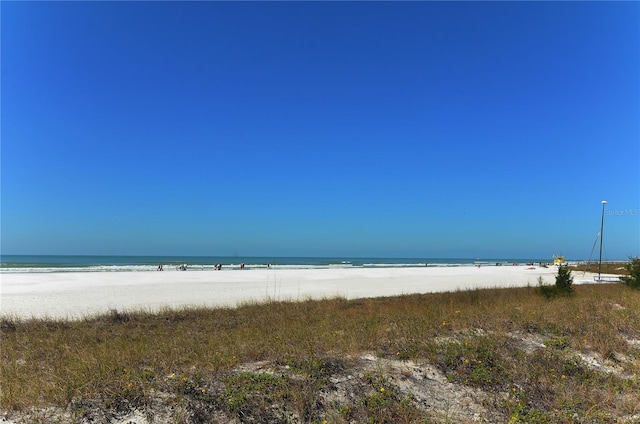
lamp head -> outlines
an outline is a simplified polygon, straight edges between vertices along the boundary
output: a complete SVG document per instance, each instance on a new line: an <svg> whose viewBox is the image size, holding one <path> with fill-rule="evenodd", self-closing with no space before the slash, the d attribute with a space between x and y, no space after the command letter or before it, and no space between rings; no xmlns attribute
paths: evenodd
<svg viewBox="0 0 640 424"><path fill-rule="evenodd" d="M607 201L606 200L602 200L601 202L603 205L607 203Z"/></svg>

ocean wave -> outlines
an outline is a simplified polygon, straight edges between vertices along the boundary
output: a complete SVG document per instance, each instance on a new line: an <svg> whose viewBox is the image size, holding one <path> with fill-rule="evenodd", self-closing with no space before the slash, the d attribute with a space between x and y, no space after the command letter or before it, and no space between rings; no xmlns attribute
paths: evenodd
<svg viewBox="0 0 640 424"><path fill-rule="evenodd" d="M221 270L256 270L277 269L281 270L326 269L380 268L408 268L425 267L425 264L405 263L366 263L355 265L351 263L325 264L246 264L242 267L240 263L233 263L229 264L222 264ZM17 273L64 273L87 272L158 272L158 265L96 265L94 266L56 266L58 267L46 266L4 267L0 268L0 274ZM216 266L213 264L187 264L186 270L180 269L180 264L163 264L163 271L177 271L182 272L205 271L216 271ZM449 267L472 266L474 264L453 264L441 263L439 264L428 264L428 267Z"/></svg>
<svg viewBox="0 0 640 424"><path fill-rule="evenodd" d="M220 263L223 270L238 270L243 268L247 270L274 269L340 269L363 268L398 268L435 267L452 267L508 265L515 263L522 265L532 262L540 263L540 260L510 260L500 259L496 260L458 259L439 259L435 258L413 259L391 258L340 258L264 257L171 257L149 256L145 257L109 256L67 256L3 255L0 267L0 274L9 273L54 273L77 272L156 272L160 263L165 271L178 271L181 265L186 264L186 271L216 271L216 264Z"/></svg>

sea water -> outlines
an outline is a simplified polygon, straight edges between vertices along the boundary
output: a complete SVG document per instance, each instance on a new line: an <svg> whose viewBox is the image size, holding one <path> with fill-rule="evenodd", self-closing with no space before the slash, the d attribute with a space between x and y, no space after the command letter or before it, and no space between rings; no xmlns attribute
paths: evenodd
<svg viewBox="0 0 640 424"><path fill-rule="evenodd" d="M372 258L350 257L253 257L231 256L95 256L75 255L71 256L59 255L0 255L0 273L37 273L60 272L85 272L156 271L161 264L164 271L177 270L182 265L187 265L187 271L199 271L214 270L218 263L225 269L240 269L242 264L244 269L262 269L266 268L289 269L354 268L382 268L471 266L522 265L530 263L547 263L549 259L512 259L496 258L478 259L450 258Z"/></svg>

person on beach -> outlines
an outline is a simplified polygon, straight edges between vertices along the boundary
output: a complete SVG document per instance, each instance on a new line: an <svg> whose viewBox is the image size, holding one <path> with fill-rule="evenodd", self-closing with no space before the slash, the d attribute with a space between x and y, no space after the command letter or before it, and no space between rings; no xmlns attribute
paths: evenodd
<svg viewBox="0 0 640 424"><path fill-rule="evenodd" d="M163 265L161 264L159 264L157 270L158 271L163 271Z"/></svg>

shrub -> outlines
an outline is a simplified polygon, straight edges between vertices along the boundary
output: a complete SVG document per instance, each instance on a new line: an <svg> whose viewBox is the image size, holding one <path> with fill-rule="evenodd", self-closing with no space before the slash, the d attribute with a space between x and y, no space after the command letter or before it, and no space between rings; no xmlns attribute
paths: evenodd
<svg viewBox="0 0 640 424"><path fill-rule="evenodd" d="M568 266L564 265L560 265L558 269L558 273L556 277L556 287L559 292L564 295L569 295L573 293L573 286L572 288L573 281L573 277L570 270Z"/></svg>
<svg viewBox="0 0 640 424"><path fill-rule="evenodd" d="M640 257L632 258L630 257L626 268L629 273L629 276L620 276L620 280L626 285L632 288L640 289Z"/></svg>
<svg viewBox="0 0 640 424"><path fill-rule="evenodd" d="M549 286L543 285L541 277L539 280L539 290L542 295L548 299L560 296L570 296L573 294L574 290L572 286L573 282L573 278L571 271L567 265L560 265L558 269L558 273L556 276L556 281L554 286Z"/></svg>

